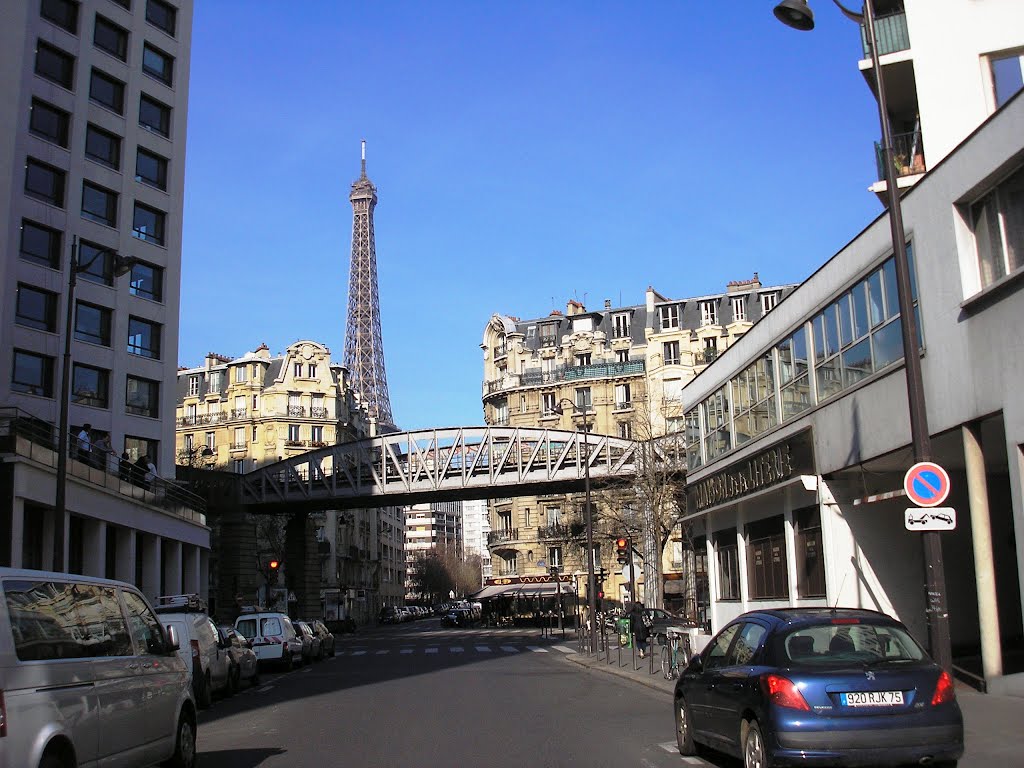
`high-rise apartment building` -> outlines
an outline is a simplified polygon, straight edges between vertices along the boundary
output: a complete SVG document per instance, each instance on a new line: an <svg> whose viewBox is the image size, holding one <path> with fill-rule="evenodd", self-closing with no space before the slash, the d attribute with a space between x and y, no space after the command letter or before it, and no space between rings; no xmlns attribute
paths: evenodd
<svg viewBox="0 0 1024 768"><path fill-rule="evenodd" d="M763 286L756 274L753 279L731 282L724 293L672 300L649 288L642 305L614 307L607 300L601 310L589 311L578 301L569 301L565 313L556 310L546 317L526 320L495 314L485 328L482 345L484 360L483 407L487 424L588 431L638 440L686 431L681 403L683 387L793 289L793 285ZM554 565L564 574L586 574L585 547L577 546L582 530L581 495L560 495L490 500L490 531L487 538L494 578L544 575ZM610 544L595 537L595 569L604 566L610 574L618 570ZM667 607L693 612L695 608L674 592L670 579L663 585ZM604 584L609 599L625 600L626 582L614 575ZM659 554L665 574L680 566L673 556L679 548L674 544Z"/></svg>
<svg viewBox="0 0 1024 768"><path fill-rule="evenodd" d="M63 384L69 391L68 433L74 437L88 424L94 441L107 436L116 455L148 456L162 478L174 478L174 386L177 361L183 198L192 16L192 0L12 0L4 3L0 33L0 95L6 105L0 121L0 215L0 308L5 322L0 323L0 403L45 432L60 424ZM4 465L15 474L13 505L4 510L13 543L9 563L50 567L54 560L43 541L64 530L67 568L136 580L150 594L186 587L199 592L209 537L198 513L152 507L157 500L73 455L69 461L65 525L54 519L55 474L17 463Z"/></svg>
<svg viewBox="0 0 1024 768"><path fill-rule="evenodd" d="M481 579L491 578L491 563L490 552L487 546L487 535L490 531L487 502L483 500L467 500L462 502L462 522L463 550L465 558L477 557L481 558Z"/></svg>
<svg viewBox="0 0 1024 768"><path fill-rule="evenodd" d="M416 570L417 560L425 554L432 551L442 551L447 557L462 560L462 501L413 504L405 509L405 515L406 599L421 599L416 584Z"/></svg>

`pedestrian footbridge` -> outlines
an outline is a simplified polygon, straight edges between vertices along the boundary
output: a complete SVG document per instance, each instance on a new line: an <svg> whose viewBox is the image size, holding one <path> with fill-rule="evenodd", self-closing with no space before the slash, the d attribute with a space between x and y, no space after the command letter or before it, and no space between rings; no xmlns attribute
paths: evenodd
<svg viewBox="0 0 1024 768"><path fill-rule="evenodd" d="M263 467L241 477L241 500L249 512L289 512L323 509L393 506L432 501L512 497L583 491L587 476L597 485L634 475L647 454L665 457L664 445L651 452L633 440L591 433L533 428L484 426L432 429L386 434L303 453Z"/></svg>

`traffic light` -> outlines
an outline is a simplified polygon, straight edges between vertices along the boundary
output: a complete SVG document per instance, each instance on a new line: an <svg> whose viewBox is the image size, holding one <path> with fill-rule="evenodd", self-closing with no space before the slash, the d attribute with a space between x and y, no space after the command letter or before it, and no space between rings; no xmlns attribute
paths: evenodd
<svg viewBox="0 0 1024 768"><path fill-rule="evenodd" d="M625 565L629 559L629 543L628 539L624 537L621 537L616 540L616 547L617 563Z"/></svg>
<svg viewBox="0 0 1024 768"><path fill-rule="evenodd" d="M279 570L280 566L280 562L277 558L273 558L268 561L268 566L270 570L275 572Z"/></svg>

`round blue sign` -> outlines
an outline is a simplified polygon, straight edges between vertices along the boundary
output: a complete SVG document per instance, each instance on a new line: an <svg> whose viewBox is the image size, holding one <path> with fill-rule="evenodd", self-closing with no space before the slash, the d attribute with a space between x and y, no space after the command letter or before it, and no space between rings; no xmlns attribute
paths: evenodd
<svg viewBox="0 0 1024 768"><path fill-rule="evenodd" d="M920 462L911 467L907 472L904 481L904 489L911 502L922 507L934 507L943 503L949 494L950 484L948 473L940 466L931 462Z"/></svg>

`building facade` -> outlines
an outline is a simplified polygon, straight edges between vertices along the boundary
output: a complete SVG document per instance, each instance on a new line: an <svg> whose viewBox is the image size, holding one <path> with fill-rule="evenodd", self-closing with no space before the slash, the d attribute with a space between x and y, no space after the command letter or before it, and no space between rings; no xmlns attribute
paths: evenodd
<svg viewBox="0 0 1024 768"><path fill-rule="evenodd" d="M0 123L0 176L8 181L0 190L0 271L0 342L6 374L0 381L0 402L19 422L37 428L31 443L54 448L48 455L16 445L14 463L4 463L4 524L13 545L3 559L7 564L49 568L55 563L48 539L64 530L63 560L72 571L136 581L149 596L179 590L204 591L209 535L200 510L167 499L189 500L164 481L129 482L118 473L124 452L132 463L145 454L155 465L157 478L174 478L174 395L181 272L181 245L192 13L191 0L138 0L133 4L82 0L13 1L5 4L0 34L0 85L7 108ZM55 525L55 454L88 424L94 441L107 437L117 458L68 461L65 521ZM65 382L69 393L68 434L57 437Z"/></svg>
<svg viewBox="0 0 1024 768"><path fill-rule="evenodd" d="M490 531L490 526L487 503L483 500L468 500L462 502L462 515L463 549L465 557L479 557L481 561L481 582L492 577L490 552L487 546L487 536Z"/></svg>
<svg viewBox="0 0 1024 768"><path fill-rule="evenodd" d="M429 597L420 594L416 580L416 568L417 560L427 553L433 551L442 551L459 560L463 558L462 511L463 502L457 501L413 504L405 509L405 517L406 599L421 602Z"/></svg>
<svg viewBox="0 0 1024 768"><path fill-rule="evenodd" d="M526 321L495 314L484 330L482 347L484 359L483 407L486 424L590 431L640 440L684 431L682 388L774 307L794 286L763 286L756 274L753 279L731 282L724 293L684 299L670 299L649 288L643 305L613 307L608 300L600 311L589 311L577 301L569 301L566 312ZM492 557L492 579L544 575L554 566L579 578L581 599L585 599L586 551L578 545L583 527L580 496L564 495L498 499L490 501L488 547ZM622 533L606 531L595 536L595 568L603 568L609 575L603 589L607 600L627 602L628 580L622 578L609 541ZM661 585L669 607L693 612L694 607L668 583ZM672 552L680 548L674 544L649 556L661 558L661 573L672 572Z"/></svg>

